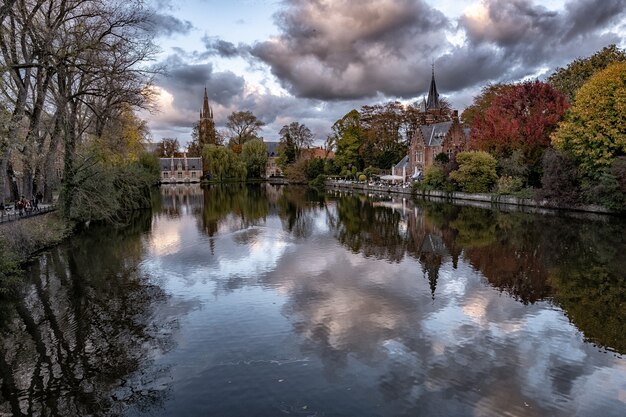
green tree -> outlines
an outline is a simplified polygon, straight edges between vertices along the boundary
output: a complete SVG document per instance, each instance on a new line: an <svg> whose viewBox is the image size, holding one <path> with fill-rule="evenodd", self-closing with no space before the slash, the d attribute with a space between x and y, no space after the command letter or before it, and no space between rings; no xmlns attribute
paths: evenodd
<svg viewBox="0 0 626 417"><path fill-rule="evenodd" d="M458 170L450 172L450 178L456 181L464 192L475 193L484 193L489 191L497 179L496 169L497 161L493 156L486 152L479 151L477 152L461 152L456 155L456 159L459 166Z"/></svg>
<svg viewBox="0 0 626 417"><path fill-rule="evenodd" d="M626 62L611 65L595 75L578 91L575 103L558 129L552 136L552 143L557 149L571 153L578 162L583 173L592 177L598 174L604 169L610 167L616 157L626 154Z"/></svg>
<svg viewBox="0 0 626 417"><path fill-rule="evenodd" d="M585 58L579 58L570 63L566 68L557 68L555 72L549 76L547 81L567 97L570 103L574 103L576 94L581 87L596 73L602 70L613 63L626 61L626 52L613 44L606 47L589 57Z"/></svg>
<svg viewBox="0 0 626 417"><path fill-rule="evenodd" d="M383 105L363 106L359 112L363 143L359 150L365 167L370 165L388 169L392 165L398 162L407 152L407 143L411 138L403 136L412 130L405 107L399 102L389 102Z"/></svg>
<svg viewBox="0 0 626 417"><path fill-rule="evenodd" d="M238 112L234 112L227 117L226 127L228 130L229 143L232 145L237 145L241 146L251 139L259 139L258 133L265 123L257 118L251 111L238 111Z"/></svg>
<svg viewBox="0 0 626 417"><path fill-rule="evenodd" d="M280 153L282 157L280 162L283 167L293 163L300 158L301 152L305 147L309 147L313 142L313 135L309 128L298 122L293 122L288 125L284 125L279 132L281 136L280 142L281 149Z"/></svg>
<svg viewBox="0 0 626 417"><path fill-rule="evenodd" d="M213 180L222 181L229 179L244 180L246 176L246 165L232 150L226 147L214 145L207 145L203 150L203 162L206 170Z"/></svg>
<svg viewBox="0 0 626 417"><path fill-rule="evenodd" d="M264 176L268 158L266 145L262 140L254 139L247 142L243 145L241 157L245 164L248 178L260 178Z"/></svg>
<svg viewBox="0 0 626 417"><path fill-rule="evenodd" d="M180 146L178 139L174 138L165 138L160 142L158 143L157 150L157 156L164 158L174 157L179 150Z"/></svg>
<svg viewBox="0 0 626 417"><path fill-rule="evenodd" d="M359 151L363 141L363 131L360 124L360 116L358 110L352 110L341 119L335 122L332 128L335 139L336 147L336 162L338 166L343 168L353 166L358 167L359 169L363 167L363 162Z"/></svg>

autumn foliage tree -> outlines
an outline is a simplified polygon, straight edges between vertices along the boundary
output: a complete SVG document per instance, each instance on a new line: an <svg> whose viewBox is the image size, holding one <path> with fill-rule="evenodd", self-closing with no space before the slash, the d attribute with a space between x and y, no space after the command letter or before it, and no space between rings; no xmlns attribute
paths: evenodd
<svg viewBox="0 0 626 417"><path fill-rule="evenodd" d="M504 84L499 83L495 84L490 84L482 88L480 94L474 98L473 103L465 109L461 115L461 120L468 125L472 125L476 119L484 118L485 113L492 103L494 99L509 92L515 88L515 84Z"/></svg>
<svg viewBox="0 0 626 417"><path fill-rule="evenodd" d="M610 167L616 157L626 155L626 62L611 65L591 78L578 92L575 103L566 117L552 137L552 142L557 149L571 153L579 163L584 174L593 176L604 168Z"/></svg>
<svg viewBox="0 0 626 417"><path fill-rule="evenodd" d="M566 95L570 103L574 103L576 94L581 87L595 74L613 63L622 62L626 62L626 51L619 48L614 44L606 47L589 57L585 58L579 58L570 63L566 68L557 68L555 72L549 76L547 81L562 93Z"/></svg>
<svg viewBox="0 0 626 417"><path fill-rule="evenodd" d="M550 135L556 128L568 107L567 98L550 85L539 81L528 81L513 86L497 93L485 111L474 118L471 128L471 141L475 149L486 151L500 157L509 156L514 150L519 150L523 153L525 161L529 166L538 169L544 149L550 145Z"/></svg>

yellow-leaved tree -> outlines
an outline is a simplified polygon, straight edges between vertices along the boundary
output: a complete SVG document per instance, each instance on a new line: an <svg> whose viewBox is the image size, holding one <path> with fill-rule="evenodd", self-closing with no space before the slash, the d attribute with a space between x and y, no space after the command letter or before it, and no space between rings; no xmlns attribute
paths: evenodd
<svg viewBox="0 0 626 417"><path fill-rule="evenodd" d="M552 144L556 149L570 153L578 161L580 168L585 175L593 177L604 169L610 167L616 157L626 155L626 62L612 64L596 74L583 85L577 93L575 103L552 136Z"/></svg>

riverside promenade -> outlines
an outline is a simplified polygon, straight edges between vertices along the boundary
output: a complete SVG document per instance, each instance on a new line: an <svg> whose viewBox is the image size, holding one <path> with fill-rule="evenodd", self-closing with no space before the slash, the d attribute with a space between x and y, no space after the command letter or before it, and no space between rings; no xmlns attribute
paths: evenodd
<svg viewBox="0 0 626 417"><path fill-rule="evenodd" d="M0 224L5 223L16 221L32 217L54 211L56 212L57 206L53 204L39 204L38 209L27 210L23 210L21 215L13 206L7 209L0 213Z"/></svg>

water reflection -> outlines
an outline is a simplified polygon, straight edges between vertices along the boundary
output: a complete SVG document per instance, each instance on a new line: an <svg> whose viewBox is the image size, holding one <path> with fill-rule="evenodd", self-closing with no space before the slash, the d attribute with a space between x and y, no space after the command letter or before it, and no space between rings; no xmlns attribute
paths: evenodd
<svg viewBox="0 0 626 417"><path fill-rule="evenodd" d="M4 332L2 374L2 412L10 412L13 403L26 415L31 402L42 410L49 399L62 403L67 415L115 410L124 415L196 416L215 415L397 416L502 415L522 416L621 415L626 403L625 321L625 221L613 218L595 219L499 212L451 205L335 193L321 194L306 188L230 185L226 186L163 188L158 213L127 237L97 233L79 238L62 254L52 277L69 275L73 279L49 279L60 296L48 297L61 309L49 319L39 319L41 301L20 303ZM103 340L89 341L82 355L71 369L83 369L83 362L106 361L116 351L112 369L90 368L91 396L69 389L54 391L59 384L40 388L22 371L39 372L35 365L45 349L18 358L14 339L53 333L52 321L66 322L79 323L85 317L81 333ZM19 315L20 308L32 310L39 330L33 332ZM30 296L41 297L36 289L47 275L35 271ZM66 314L65 300L82 300L80 312ZM54 365L67 349L61 343L50 361ZM39 261L40 269L56 264L44 257ZM121 381L138 381L129 391ZM65 344L75 349L73 332ZM147 377L145 396L139 374Z"/></svg>
<svg viewBox="0 0 626 417"><path fill-rule="evenodd" d="M2 319L0 349L0 379L2 386L0 401L0 414L17 416L26 415L67 416L116 415L131 406L146 410L162 403L168 392L169 372L166 367L152 366L155 353L168 351L173 345L172 332L176 324L174 319L163 314L169 299L158 286L150 284L136 267L143 254L142 234L150 229L151 213L142 213L124 232L98 230L80 237L42 255L28 268L29 281L23 290L23 298L4 306Z"/></svg>

